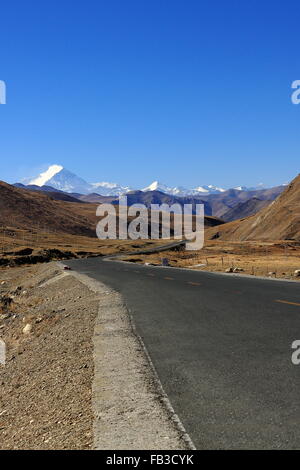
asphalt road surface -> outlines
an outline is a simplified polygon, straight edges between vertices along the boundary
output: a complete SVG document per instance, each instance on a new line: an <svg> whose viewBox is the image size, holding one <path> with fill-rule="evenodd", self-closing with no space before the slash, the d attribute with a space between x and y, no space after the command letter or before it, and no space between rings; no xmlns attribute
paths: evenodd
<svg viewBox="0 0 300 470"><path fill-rule="evenodd" d="M171 403L193 441L197 449L300 449L300 365L292 365L292 341L300 339L300 284L202 272L154 267L93 258L66 262L74 269L104 283L121 292L134 319L137 330L144 342Z"/></svg>

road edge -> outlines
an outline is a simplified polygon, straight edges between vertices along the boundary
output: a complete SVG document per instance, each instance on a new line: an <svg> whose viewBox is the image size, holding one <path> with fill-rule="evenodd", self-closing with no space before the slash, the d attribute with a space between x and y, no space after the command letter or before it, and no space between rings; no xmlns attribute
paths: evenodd
<svg viewBox="0 0 300 470"><path fill-rule="evenodd" d="M132 330L134 334L141 346L149 364L151 368L156 385L157 388L160 392L161 396L161 400L168 412L172 420L178 428L182 434L182 438L188 446L190 450L197 450L192 440L174 409L167 394L164 389L157 372L153 362L143 341L141 337L138 333L135 325L133 317L129 309L127 308L129 319L131 324Z"/></svg>
<svg viewBox="0 0 300 470"><path fill-rule="evenodd" d="M188 450L197 450L192 440L174 409L164 389L154 365L145 345L137 331L133 317L126 304L125 300L121 294L105 284L94 279L85 274L78 273L77 271L70 270L69 273L70 274L89 288L93 293L117 294L122 300L130 327L132 338L140 347L145 360L148 366L147 375L147 379L151 381L157 393L162 408L167 418L172 424L177 431L180 438L184 443ZM120 316L125 313L123 312L120 307L118 312ZM64 263L58 263L60 268L64 268ZM93 343L95 348L95 332L94 334ZM94 448L97 448L97 446L94 437ZM95 331L97 326L97 320L96 318ZM100 304L99 309L98 318L100 315Z"/></svg>
<svg viewBox="0 0 300 470"><path fill-rule="evenodd" d="M300 282L295 279L275 278L276 277L257 276L248 274L236 273L227 273L219 271L198 270L190 268L170 266L164 266L141 263L135 263L131 261L124 260L118 259L109 259L105 257L102 261L111 261L119 263L125 263L129 265L135 265L142 266L146 268L165 269L169 269L173 270L186 272L187 271L197 273L205 273L217 276L223 276L228 278L233 277L243 279L261 280L268 281L272 281L288 283L300 284Z"/></svg>

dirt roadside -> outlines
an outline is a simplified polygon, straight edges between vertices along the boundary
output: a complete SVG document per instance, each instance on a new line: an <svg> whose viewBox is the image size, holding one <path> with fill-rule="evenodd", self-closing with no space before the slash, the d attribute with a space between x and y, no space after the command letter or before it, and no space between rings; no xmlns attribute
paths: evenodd
<svg viewBox="0 0 300 470"><path fill-rule="evenodd" d="M0 337L5 341L7 350L6 365L0 367L0 449L88 449L92 447L93 438L92 433L91 389L93 374L93 354L91 340L94 328L94 322L97 315L99 298L80 283L69 276L63 276L55 263L31 267L13 268L0 271L2 296L14 297L7 311L3 306L0 315ZM56 277L56 282L46 282Z"/></svg>
<svg viewBox="0 0 300 470"><path fill-rule="evenodd" d="M162 259L167 258L169 266L173 267L193 269L197 271L220 272L226 273L236 272L242 275L244 274L254 276L279 278L300 281L300 276L298 272L300 269L300 249L299 242L294 241L262 242L254 241L250 242L206 241L203 249L196 251L166 251L162 253L155 253L144 255L132 255L123 257L124 260L143 264L148 263L156 265L162 265Z"/></svg>
<svg viewBox="0 0 300 470"><path fill-rule="evenodd" d="M103 285L89 280L74 277L73 272L63 272L56 262L28 267L8 268L0 270L0 338L6 342L6 366L0 365L0 449L187 449L191 446L159 386L141 345L133 332L127 311L120 296Z"/></svg>

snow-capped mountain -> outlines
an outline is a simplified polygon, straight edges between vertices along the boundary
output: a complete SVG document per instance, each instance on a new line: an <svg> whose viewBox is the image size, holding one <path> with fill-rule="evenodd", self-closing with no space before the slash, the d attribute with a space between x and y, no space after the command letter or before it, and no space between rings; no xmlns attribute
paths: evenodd
<svg viewBox="0 0 300 470"><path fill-rule="evenodd" d="M27 184L40 186L40 187L45 185L50 186L61 191L68 192L70 193L75 192L85 194L91 192L91 185L81 178L71 172L60 165L55 165L50 166L46 171L41 173L38 177L31 180L27 182Z"/></svg>
<svg viewBox="0 0 300 470"><path fill-rule="evenodd" d="M63 170L63 167L60 165L51 165L47 170L43 172L37 177L33 179L28 181L28 184L32 185L43 186L49 181L57 174Z"/></svg>
<svg viewBox="0 0 300 470"><path fill-rule="evenodd" d="M200 186L194 189L193 191L193 195L200 194L216 194L221 193L226 191L225 189L221 188L211 185L203 185L205 186Z"/></svg>
<svg viewBox="0 0 300 470"><path fill-rule="evenodd" d="M257 186L248 188L248 187L243 186L239 186L232 188L239 191L254 191L258 190L265 189L265 185L262 183L258 184Z"/></svg>
<svg viewBox="0 0 300 470"><path fill-rule="evenodd" d="M128 186L122 186L116 183L105 182L89 183L84 180L60 165L54 164L35 178L27 180L25 184L40 186L49 186L58 190L70 193L77 193L84 194L97 193L104 196L116 196L127 193L135 189ZM194 196L198 195L202 196L212 194L219 194L225 192L225 189L211 185L201 185L193 189L189 189L181 186L171 187L165 185L158 181L154 181L148 186L142 189L143 192L150 191L157 191L176 196ZM247 191L257 189L261 189L261 184L259 188L247 188L243 186L239 186L233 189L243 191Z"/></svg>
<svg viewBox="0 0 300 470"><path fill-rule="evenodd" d="M197 187L193 189L188 189L181 186L175 187L169 187L157 181L155 181L141 191L160 191L169 194L177 196L203 195L208 194L213 194L220 193L225 191L225 189L216 187L212 185L202 186Z"/></svg>
<svg viewBox="0 0 300 470"><path fill-rule="evenodd" d="M179 196L183 196L187 194L188 192L189 191L185 188L181 187L169 187L157 181L154 181L148 186L142 189L143 192L150 191L160 191L165 193Z"/></svg>
<svg viewBox="0 0 300 470"><path fill-rule="evenodd" d="M103 182L99 182L101 183L92 183L90 186L92 187L92 191L89 192L95 192L100 194L104 196L121 195L133 190L134 189L127 186L121 186L115 183Z"/></svg>
<svg viewBox="0 0 300 470"><path fill-rule="evenodd" d="M101 182L99 183L89 183L63 167L63 166L55 164L50 166L48 169L35 178L26 181L27 185L48 186L58 190L70 193L88 194L94 192L98 192L102 195L115 195L124 194L132 189L128 187L123 187L114 183Z"/></svg>

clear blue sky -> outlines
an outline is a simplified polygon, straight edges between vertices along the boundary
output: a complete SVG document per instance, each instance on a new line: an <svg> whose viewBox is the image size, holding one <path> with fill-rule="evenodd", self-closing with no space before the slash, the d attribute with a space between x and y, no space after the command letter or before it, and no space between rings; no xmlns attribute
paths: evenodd
<svg viewBox="0 0 300 470"><path fill-rule="evenodd" d="M113 181L141 188L156 179L171 185L179 184L191 187L201 184L214 184L229 188L238 184L252 185L262 182L269 186L288 181L299 172L300 133L300 106L291 105L291 82L300 78L300 7L297 1L271 1L131 0L36 0L13 0L1 4L0 48L1 52L0 77L7 85L7 105L0 105L1 179L12 182L33 175L48 164L58 163L90 181Z"/></svg>

